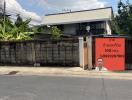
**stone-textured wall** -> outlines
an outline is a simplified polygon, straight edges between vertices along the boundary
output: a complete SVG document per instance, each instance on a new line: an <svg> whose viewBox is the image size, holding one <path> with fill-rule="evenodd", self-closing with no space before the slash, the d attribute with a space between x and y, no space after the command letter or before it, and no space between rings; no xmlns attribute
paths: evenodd
<svg viewBox="0 0 132 100"><path fill-rule="evenodd" d="M46 66L50 65L55 66L79 66L79 47L78 40L74 41L72 40L68 40L62 41L64 40L58 41L53 41L49 40L43 41L38 40L36 41L32 41L14 42L0 42L0 64L3 65L32 65L36 63L40 63L40 65L44 65Z"/></svg>

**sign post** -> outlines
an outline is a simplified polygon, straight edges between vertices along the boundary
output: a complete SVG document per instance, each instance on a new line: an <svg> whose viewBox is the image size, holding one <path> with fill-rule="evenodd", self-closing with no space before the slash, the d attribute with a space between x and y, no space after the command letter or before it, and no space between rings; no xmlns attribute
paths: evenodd
<svg viewBox="0 0 132 100"><path fill-rule="evenodd" d="M107 70L116 71L120 71L125 70L125 39L123 38L96 38L96 42L95 46L96 50L96 55L95 60L96 62L96 66L99 66L98 59L101 58L103 59L103 65L101 65L107 69Z"/></svg>

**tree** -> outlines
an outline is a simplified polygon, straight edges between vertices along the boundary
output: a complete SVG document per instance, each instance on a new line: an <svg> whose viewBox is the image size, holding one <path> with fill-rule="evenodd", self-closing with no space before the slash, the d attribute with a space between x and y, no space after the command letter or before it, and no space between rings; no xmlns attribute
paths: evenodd
<svg viewBox="0 0 132 100"><path fill-rule="evenodd" d="M58 28L56 27L58 26L52 26L50 30L51 30L52 38L56 40L58 40L60 38L61 34L61 30Z"/></svg>
<svg viewBox="0 0 132 100"><path fill-rule="evenodd" d="M29 32L29 24L31 20L32 19L26 19L24 22L22 19L18 14L17 19L15 22L16 23L12 23L10 19L6 19L5 23L3 22L0 24L0 40L8 41L9 40L27 40L32 39L31 34L32 36L33 32ZM4 23L6 27L6 28L5 32L4 29L3 31Z"/></svg>
<svg viewBox="0 0 132 100"><path fill-rule="evenodd" d="M132 4L128 3L130 2L125 2L125 3L120 0L120 2L118 4L118 13L113 19L113 31L120 34L124 34L131 35L132 37Z"/></svg>
<svg viewBox="0 0 132 100"><path fill-rule="evenodd" d="M14 25L13 26L12 31L11 29L11 34L13 34L12 40L27 40L32 39L31 34L32 36L33 32L29 32L30 28L29 29L29 24L31 20L32 19L26 19L24 22L20 15L17 15L17 18Z"/></svg>
<svg viewBox="0 0 132 100"><path fill-rule="evenodd" d="M17 16L16 22L15 20L15 24L18 28L23 22L23 19L21 17L19 13Z"/></svg>
<svg viewBox="0 0 132 100"><path fill-rule="evenodd" d="M6 41L11 39L12 35L10 32L11 31L13 27L13 23L11 21L7 16L5 22L4 21L0 22L0 40L2 40ZM4 23L6 27L5 31L4 29Z"/></svg>
<svg viewBox="0 0 132 100"><path fill-rule="evenodd" d="M22 18L18 13L17 18L15 22L15 26L18 28L22 26L23 26L23 30L22 28L21 31L26 32L30 30L29 23L31 22L31 18L29 18L24 21L23 20Z"/></svg>

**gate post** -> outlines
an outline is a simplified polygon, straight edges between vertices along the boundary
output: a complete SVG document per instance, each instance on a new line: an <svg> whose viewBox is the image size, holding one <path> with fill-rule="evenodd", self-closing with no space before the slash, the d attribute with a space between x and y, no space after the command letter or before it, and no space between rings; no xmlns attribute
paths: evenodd
<svg viewBox="0 0 132 100"><path fill-rule="evenodd" d="M79 62L80 68L81 66L84 70L85 69L84 66L84 41L83 37L79 37Z"/></svg>
<svg viewBox="0 0 132 100"><path fill-rule="evenodd" d="M88 68L90 71L93 67L92 62L92 36L88 36L90 37L86 37L86 39L88 46L87 44L88 48Z"/></svg>
<svg viewBox="0 0 132 100"><path fill-rule="evenodd" d="M33 41L31 45L32 45L32 58L34 65L34 67L40 67L40 63L37 63L36 60L36 54L35 43L37 42Z"/></svg>

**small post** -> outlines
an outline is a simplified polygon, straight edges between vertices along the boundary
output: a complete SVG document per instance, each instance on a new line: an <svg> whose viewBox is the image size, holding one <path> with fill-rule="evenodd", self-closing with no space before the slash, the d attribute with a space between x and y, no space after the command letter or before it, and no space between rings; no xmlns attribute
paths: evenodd
<svg viewBox="0 0 132 100"><path fill-rule="evenodd" d="M106 27L107 33L105 34L110 35L112 34L110 25L109 21L106 21Z"/></svg>
<svg viewBox="0 0 132 100"><path fill-rule="evenodd" d="M88 68L90 71L93 67L92 62L92 36L90 36L86 38L88 46Z"/></svg>
<svg viewBox="0 0 132 100"><path fill-rule="evenodd" d="M36 54L35 45L35 41L33 41L32 44L32 59L34 63L34 67L40 67L40 63L37 63L36 60Z"/></svg>
<svg viewBox="0 0 132 100"><path fill-rule="evenodd" d="M81 66L84 70L84 41L83 37L79 37L79 60L80 68Z"/></svg>
<svg viewBox="0 0 132 100"><path fill-rule="evenodd" d="M86 37L86 39L88 46L88 68L90 71L93 67L92 62L92 33L90 31L90 26L87 26L86 29L89 34L90 35Z"/></svg>

